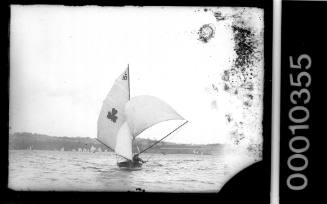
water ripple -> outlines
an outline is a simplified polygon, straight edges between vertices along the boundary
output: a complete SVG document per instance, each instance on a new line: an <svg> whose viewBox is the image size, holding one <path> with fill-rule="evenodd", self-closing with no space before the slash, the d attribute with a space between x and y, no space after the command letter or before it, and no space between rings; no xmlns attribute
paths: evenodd
<svg viewBox="0 0 327 204"><path fill-rule="evenodd" d="M38 151L15 150L10 152L9 178L11 185L15 189L39 189L89 191L134 191L138 188L148 191L161 192L171 192L216 191L221 184L221 181L225 174L228 170L220 158L216 156L182 155L165 155L145 154L144 158L152 158L138 171L123 171L116 166L116 158L113 154L105 153L98 153L94 154L81 152Z"/></svg>

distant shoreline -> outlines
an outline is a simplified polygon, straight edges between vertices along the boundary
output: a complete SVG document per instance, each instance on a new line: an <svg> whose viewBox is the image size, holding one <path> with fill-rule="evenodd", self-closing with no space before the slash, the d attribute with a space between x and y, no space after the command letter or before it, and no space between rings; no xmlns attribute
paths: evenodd
<svg viewBox="0 0 327 204"><path fill-rule="evenodd" d="M62 151L67 151L90 152L104 152L102 151L113 152L102 144L97 141L96 139L87 137L61 137L51 136L40 134L30 133L25 132L19 133L9 134L9 150L39 150ZM159 143L152 148L147 151L148 153L169 154L205 154L203 155L217 154L221 151L223 144L194 145L188 144L180 144L169 142L163 142L165 141ZM157 141L154 140L140 138L135 139L140 150L144 149ZM137 148L135 144L133 146L133 151L137 153Z"/></svg>

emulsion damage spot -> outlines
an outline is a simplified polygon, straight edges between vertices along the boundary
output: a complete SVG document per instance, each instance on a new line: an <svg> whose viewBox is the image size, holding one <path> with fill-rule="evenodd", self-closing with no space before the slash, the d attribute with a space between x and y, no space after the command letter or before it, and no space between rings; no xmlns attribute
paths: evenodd
<svg viewBox="0 0 327 204"><path fill-rule="evenodd" d="M237 68L246 67L253 65L253 55L256 48L255 40L254 35L251 31L250 28L245 28L234 24L232 27L234 35L235 47L234 49L237 55L237 58L236 58L234 63Z"/></svg>
<svg viewBox="0 0 327 204"><path fill-rule="evenodd" d="M250 155L252 155L255 159L256 161L260 161L262 158L262 142L261 144L257 144L253 143L255 144L250 144L247 148L248 151Z"/></svg>
<svg viewBox="0 0 327 204"><path fill-rule="evenodd" d="M198 40L202 41L203 43L207 43L209 40L213 38L215 33L215 29L213 25L206 24L204 25L199 29L198 33L199 37Z"/></svg>
<svg viewBox="0 0 327 204"><path fill-rule="evenodd" d="M231 114L226 114L225 116L227 120L229 123L233 120Z"/></svg>
<svg viewBox="0 0 327 204"><path fill-rule="evenodd" d="M214 12L214 17L215 17L217 21L225 20L226 18L226 17L222 15L220 11L216 11L218 12Z"/></svg>
<svg viewBox="0 0 327 204"><path fill-rule="evenodd" d="M261 33L256 32L253 26L251 26L251 23L246 20L240 15L233 19L231 27L231 30L233 34L234 47L234 51L236 55L233 61L231 68L225 69L221 75L223 82L224 91L231 93L238 96L238 97L242 98L244 107L247 109L253 105L254 96L255 92L258 88L255 83L258 77L257 68L258 63L262 60L262 46L259 45L262 43L261 37Z"/></svg>

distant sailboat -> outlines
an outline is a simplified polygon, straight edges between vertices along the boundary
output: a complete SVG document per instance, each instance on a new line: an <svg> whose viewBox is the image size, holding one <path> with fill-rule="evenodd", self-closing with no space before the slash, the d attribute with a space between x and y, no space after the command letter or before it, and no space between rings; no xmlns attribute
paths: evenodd
<svg viewBox="0 0 327 204"><path fill-rule="evenodd" d="M126 159L126 161L116 163L121 168L126 168L130 169L141 168L143 160L137 156L149 149L158 143L188 122L186 121L160 140L146 148L133 155L132 149L132 145L135 140L135 138L145 130L153 126L158 123L169 120L186 120L181 116L171 107L163 101L155 97L143 95L130 98L130 85L129 66L115 81L113 86L104 100L97 124L98 129L97 134L97 140L112 150L118 155Z"/></svg>
<svg viewBox="0 0 327 204"><path fill-rule="evenodd" d="M91 154L92 153L95 153L96 149L93 145L92 145L90 149Z"/></svg>

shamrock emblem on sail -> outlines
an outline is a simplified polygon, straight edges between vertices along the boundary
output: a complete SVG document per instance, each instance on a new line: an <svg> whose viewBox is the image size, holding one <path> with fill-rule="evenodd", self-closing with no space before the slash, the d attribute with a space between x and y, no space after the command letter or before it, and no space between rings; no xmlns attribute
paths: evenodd
<svg viewBox="0 0 327 204"><path fill-rule="evenodd" d="M109 111L108 110L107 118L111 120L111 121L115 123L118 118L116 115L118 112L115 108L112 108L111 112Z"/></svg>

